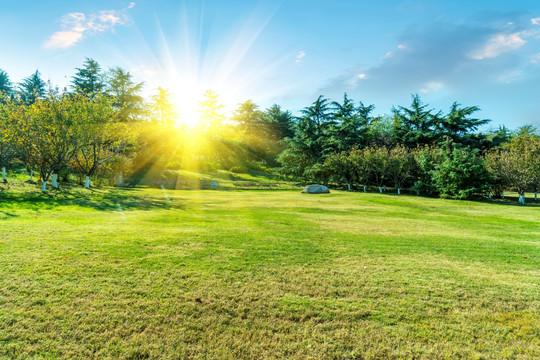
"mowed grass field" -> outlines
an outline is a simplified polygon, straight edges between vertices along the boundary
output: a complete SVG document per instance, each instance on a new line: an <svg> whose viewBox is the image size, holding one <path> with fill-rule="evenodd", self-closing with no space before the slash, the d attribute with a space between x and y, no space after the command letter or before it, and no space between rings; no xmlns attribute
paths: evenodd
<svg viewBox="0 0 540 360"><path fill-rule="evenodd" d="M157 189L100 189L91 191L71 190L41 195L36 190L21 192L6 190L0 194L0 358L45 359L389 359L407 358L540 359L540 207L334 191L327 195L308 195L293 191L164 191Z"/></svg>

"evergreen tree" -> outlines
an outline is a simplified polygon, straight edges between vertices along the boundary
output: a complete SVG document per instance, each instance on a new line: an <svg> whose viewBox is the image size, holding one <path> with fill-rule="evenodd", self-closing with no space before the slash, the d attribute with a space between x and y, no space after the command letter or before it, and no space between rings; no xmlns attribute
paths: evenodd
<svg viewBox="0 0 540 360"><path fill-rule="evenodd" d="M99 94L104 92L106 88L106 85L103 72L99 64L94 59L86 58L82 68L76 68L77 72L72 78L72 86L74 89L75 93L85 94L92 98Z"/></svg>
<svg viewBox="0 0 540 360"><path fill-rule="evenodd" d="M427 109L429 104L423 104L418 94L412 96L411 108L406 108L401 106L397 109L393 107L392 111L395 117L395 134L398 142L410 148L435 143L439 140L437 129L441 120L441 113L433 113L433 109Z"/></svg>
<svg viewBox="0 0 540 360"><path fill-rule="evenodd" d="M19 85L19 94L23 102L28 105L32 104L38 99L45 97L46 93L46 84L41 78L40 74L37 69L36 72L31 75L23 80Z"/></svg>

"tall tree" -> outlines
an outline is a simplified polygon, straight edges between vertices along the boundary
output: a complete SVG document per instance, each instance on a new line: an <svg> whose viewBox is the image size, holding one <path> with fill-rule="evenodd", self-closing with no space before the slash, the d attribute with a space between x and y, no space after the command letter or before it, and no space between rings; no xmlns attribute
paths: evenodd
<svg viewBox="0 0 540 360"><path fill-rule="evenodd" d="M6 71L0 69L0 102L5 101L1 98L3 97L8 98L12 97L13 93L13 86Z"/></svg>
<svg viewBox="0 0 540 360"><path fill-rule="evenodd" d="M151 98L150 108L152 113L152 119L162 124L168 124L172 125L177 118L178 118L178 114L176 110L175 104L172 103L171 98L169 91L163 88L158 87L158 92L154 95Z"/></svg>
<svg viewBox="0 0 540 360"><path fill-rule="evenodd" d="M439 138L436 131L441 117L441 113L433 113L434 109L428 109L429 104L423 104L418 94L412 96L412 102L410 108L400 106L392 109L395 119L395 133L398 141L408 147L413 148L420 145L420 146L437 142Z"/></svg>
<svg viewBox="0 0 540 360"><path fill-rule="evenodd" d="M283 111L279 105L275 104L269 108L265 110L263 118L267 132L271 137L277 141L283 140L283 139L294 136L294 117L290 111Z"/></svg>
<svg viewBox="0 0 540 360"><path fill-rule="evenodd" d="M109 70L108 79L108 92L113 98L113 104L118 110L121 121L139 120L143 113L143 98L141 94L144 84L143 82L139 83L134 82L133 77L129 72L119 67L115 67Z"/></svg>
<svg viewBox="0 0 540 360"><path fill-rule="evenodd" d="M219 98L218 94L211 90L207 90L203 95L202 99L199 102L199 108L198 110L200 119L199 124L201 130L205 131L209 131L218 132L222 129L225 118L225 116L222 111L223 111L224 106L219 102Z"/></svg>
<svg viewBox="0 0 540 360"><path fill-rule="evenodd" d="M332 115L335 122L332 130L331 141L332 145L341 151L348 151L354 146L361 146L366 144L367 140L367 126L370 122L370 113L374 108L373 104L367 107L362 103L357 107L352 99L351 100L345 92L343 103L333 102L334 111Z"/></svg>
<svg viewBox="0 0 540 360"><path fill-rule="evenodd" d="M41 75L37 69L36 72L31 75L23 80L19 85L19 93L23 102L28 105L32 104L38 99L43 98L46 94L46 86L45 82L41 79Z"/></svg>
<svg viewBox="0 0 540 360"><path fill-rule="evenodd" d="M471 118L472 114L480 110L477 106L461 107L462 106L455 101L450 108L449 112L445 117L441 118L438 126L438 130L441 136L450 138L454 143L458 143L476 148L480 147L486 139L485 135L474 133L481 125L487 124L490 120L486 119L481 119Z"/></svg>
<svg viewBox="0 0 540 360"><path fill-rule="evenodd" d="M84 117L82 104L79 98L68 95L57 95L53 93L48 98L38 99L28 107L18 107L19 112L16 116L18 121L17 128L17 137L21 139L25 162L30 169L37 169L44 184L43 190L45 191L47 182L52 174L57 174L66 167L79 148L81 141L78 125Z"/></svg>
<svg viewBox="0 0 540 360"><path fill-rule="evenodd" d="M75 93L84 94L92 98L105 91L106 85L104 74L99 64L94 60L87 57L81 68L76 68L77 72L72 78L72 86L74 89Z"/></svg>

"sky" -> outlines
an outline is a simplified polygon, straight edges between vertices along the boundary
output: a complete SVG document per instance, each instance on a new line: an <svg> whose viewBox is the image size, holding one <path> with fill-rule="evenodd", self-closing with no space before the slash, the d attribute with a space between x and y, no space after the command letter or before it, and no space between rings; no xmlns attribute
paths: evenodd
<svg viewBox="0 0 540 360"><path fill-rule="evenodd" d="M23 2L0 0L0 69L7 71L13 83L17 83L38 69L44 79L61 88L69 86L71 78L87 57L95 60L105 69L118 66L130 71L137 81L144 81L146 97L155 93L158 86L167 88L176 99L182 116L193 113L205 90L215 90L228 112L241 102L251 99L263 109L276 103L296 114L320 95L339 101L345 92L356 101L375 105L375 114L389 114L394 106L409 106L412 94L417 94L434 109L446 111L454 101L466 106L480 106L477 117L492 120L488 127L494 129L501 125L514 129L527 123L540 127L540 1L477 0L473 1L368 0L137 0L131 1L103 0L27 0Z"/></svg>

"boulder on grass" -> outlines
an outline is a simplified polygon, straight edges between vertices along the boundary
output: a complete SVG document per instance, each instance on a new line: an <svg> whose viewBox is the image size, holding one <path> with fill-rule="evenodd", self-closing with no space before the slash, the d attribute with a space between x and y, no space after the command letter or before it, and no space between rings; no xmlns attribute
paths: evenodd
<svg viewBox="0 0 540 360"><path fill-rule="evenodd" d="M312 184L314 185L309 185L304 188L302 192L302 193L319 194L323 194L330 193L329 189L325 186L324 185Z"/></svg>

